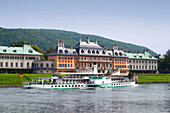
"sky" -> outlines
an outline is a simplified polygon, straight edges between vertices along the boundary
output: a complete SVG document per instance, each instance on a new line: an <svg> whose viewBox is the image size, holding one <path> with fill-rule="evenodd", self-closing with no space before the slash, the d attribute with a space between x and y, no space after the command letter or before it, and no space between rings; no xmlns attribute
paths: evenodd
<svg viewBox="0 0 170 113"><path fill-rule="evenodd" d="M0 0L0 27L9 28L36 28L64 30L73 31L86 34L92 34L96 35L103 36L110 39L126 42L148 47L154 51L159 54L165 54L168 49L170 49L170 0Z"/></svg>

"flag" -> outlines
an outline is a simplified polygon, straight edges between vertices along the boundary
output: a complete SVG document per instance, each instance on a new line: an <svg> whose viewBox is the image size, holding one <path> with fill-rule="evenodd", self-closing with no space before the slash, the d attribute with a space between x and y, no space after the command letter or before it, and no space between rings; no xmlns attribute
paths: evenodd
<svg viewBox="0 0 170 113"><path fill-rule="evenodd" d="M23 74L21 74L17 77L23 77Z"/></svg>

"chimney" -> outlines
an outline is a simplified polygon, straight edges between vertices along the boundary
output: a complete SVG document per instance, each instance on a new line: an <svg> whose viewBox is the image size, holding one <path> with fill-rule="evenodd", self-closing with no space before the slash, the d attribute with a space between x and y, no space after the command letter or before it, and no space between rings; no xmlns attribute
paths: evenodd
<svg viewBox="0 0 170 113"><path fill-rule="evenodd" d="M15 47L15 44L13 42L12 47Z"/></svg>
<svg viewBox="0 0 170 113"><path fill-rule="evenodd" d="M81 42L81 38L79 38L79 42Z"/></svg>
<svg viewBox="0 0 170 113"><path fill-rule="evenodd" d="M97 38L95 41L96 45L97 43Z"/></svg>
<svg viewBox="0 0 170 113"><path fill-rule="evenodd" d="M62 46L64 47L64 42L62 42Z"/></svg>
<svg viewBox="0 0 170 113"><path fill-rule="evenodd" d="M59 46L62 46L62 43L60 39Z"/></svg>
<svg viewBox="0 0 170 113"><path fill-rule="evenodd" d="M148 52L148 48L146 51Z"/></svg>
<svg viewBox="0 0 170 113"><path fill-rule="evenodd" d="M118 47L115 43L112 47L112 49L118 50Z"/></svg>
<svg viewBox="0 0 170 113"><path fill-rule="evenodd" d="M30 45L30 42L28 42L28 45Z"/></svg>
<svg viewBox="0 0 170 113"><path fill-rule="evenodd" d="M91 42L90 41L90 38L88 36L87 38L87 43Z"/></svg>
<svg viewBox="0 0 170 113"><path fill-rule="evenodd" d="M73 49L72 45L71 48L72 49Z"/></svg>
<svg viewBox="0 0 170 113"><path fill-rule="evenodd" d="M57 47L60 46L59 39L57 42Z"/></svg>

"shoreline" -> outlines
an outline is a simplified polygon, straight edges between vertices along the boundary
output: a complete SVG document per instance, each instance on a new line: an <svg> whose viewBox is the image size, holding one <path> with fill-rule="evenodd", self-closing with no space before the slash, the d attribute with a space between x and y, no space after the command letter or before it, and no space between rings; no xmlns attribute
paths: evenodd
<svg viewBox="0 0 170 113"><path fill-rule="evenodd" d="M15 87L13 88L17 87L18 88L23 86L21 85L0 85L0 88L8 88Z"/></svg>

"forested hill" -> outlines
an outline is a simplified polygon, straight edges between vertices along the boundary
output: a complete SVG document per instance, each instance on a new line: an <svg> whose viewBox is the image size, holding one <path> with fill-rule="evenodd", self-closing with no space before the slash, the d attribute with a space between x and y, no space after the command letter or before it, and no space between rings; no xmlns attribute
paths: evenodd
<svg viewBox="0 0 170 113"><path fill-rule="evenodd" d="M123 42L113 40L105 38L100 36L83 34L78 33L74 32L66 31L62 30L46 29L12 29L0 28L0 45L7 45L7 46L11 45L13 41L18 41L22 40L26 42L30 42L32 46L33 45L37 44L39 47L45 51L45 50L50 48L51 47L55 48L57 44L57 41L60 40L64 41L65 47L69 47L73 46L73 47L79 42L79 38L82 38L83 41L86 41L86 37L90 37L90 41L95 41L96 38L97 40L99 45L104 45L106 48L111 49L113 44L117 44L119 47L125 51L132 51L132 52L136 51L143 52L144 49L148 49L150 53L154 56L156 56L156 53L146 47L141 46Z"/></svg>

